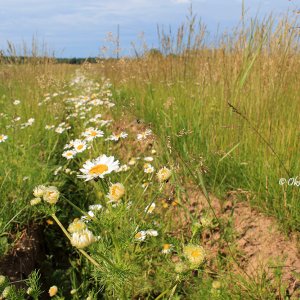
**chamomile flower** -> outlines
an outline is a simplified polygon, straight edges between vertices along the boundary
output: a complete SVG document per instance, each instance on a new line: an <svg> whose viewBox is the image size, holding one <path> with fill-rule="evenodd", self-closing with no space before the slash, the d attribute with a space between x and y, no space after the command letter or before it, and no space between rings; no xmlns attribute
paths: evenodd
<svg viewBox="0 0 300 300"><path fill-rule="evenodd" d="M78 232L76 232L72 233L71 238L71 244L75 247L79 249L85 248L93 243L97 240L96 238L90 230L86 229L83 230Z"/></svg>
<svg viewBox="0 0 300 300"><path fill-rule="evenodd" d="M151 229L150 229L146 231L146 235L150 236L154 236L154 237L158 236L158 231Z"/></svg>
<svg viewBox="0 0 300 300"><path fill-rule="evenodd" d="M19 100L14 100L13 104L16 105L18 105L22 102Z"/></svg>
<svg viewBox="0 0 300 300"><path fill-rule="evenodd" d="M81 231L85 229L86 229L86 224L81 220L77 218L75 219L74 219L72 223L69 225L68 230L71 234L77 232Z"/></svg>
<svg viewBox="0 0 300 300"><path fill-rule="evenodd" d="M205 259L205 251L203 247L198 245L190 244L185 246L184 245L183 252L184 256L187 258L193 267L197 267L203 263Z"/></svg>
<svg viewBox="0 0 300 300"><path fill-rule="evenodd" d="M159 182L164 182L168 180L171 176L172 174L171 170L167 169L169 168L164 167L158 171L157 174L156 173Z"/></svg>
<svg viewBox="0 0 300 300"><path fill-rule="evenodd" d="M12 292L12 288L11 286L7 286L7 288L6 286L2 292L1 297L1 299L9 299L10 295L11 297Z"/></svg>
<svg viewBox="0 0 300 300"><path fill-rule="evenodd" d="M50 297L53 297L57 294L58 290L57 286L53 285L55 286L50 287L49 291L48 292Z"/></svg>
<svg viewBox="0 0 300 300"><path fill-rule="evenodd" d="M109 194L107 196L111 202L117 202L122 198L125 193L125 187L120 183L114 183L116 184L112 184L109 188Z"/></svg>
<svg viewBox="0 0 300 300"><path fill-rule="evenodd" d="M99 137L103 137L104 133L103 131L96 129L92 127L89 128L84 132L82 134L85 138L87 141L91 141L96 138Z"/></svg>
<svg viewBox="0 0 300 300"><path fill-rule="evenodd" d="M137 140L139 140L139 141L147 139L148 136L152 134L152 130L148 129L145 130L145 131L139 134L137 134Z"/></svg>
<svg viewBox="0 0 300 300"><path fill-rule="evenodd" d="M139 231L139 232L134 235L136 236L134 236L136 240L140 241L144 241L146 237L147 233L146 235L146 231Z"/></svg>
<svg viewBox="0 0 300 300"><path fill-rule="evenodd" d="M37 204L41 203L41 198L35 198L31 200L30 201L30 205L33 206L37 205Z"/></svg>
<svg viewBox="0 0 300 300"><path fill-rule="evenodd" d="M35 187L33 191L33 195L37 198L43 197L44 193L46 189L47 188L43 185L38 185L40 186Z"/></svg>
<svg viewBox="0 0 300 300"><path fill-rule="evenodd" d="M152 162L154 160L153 157L149 156L150 157L146 157L145 156L144 161L148 162Z"/></svg>
<svg viewBox="0 0 300 300"><path fill-rule="evenodd" d="M55 130L56 133L60 134L64 132L65 130L65 128L59 126L59 128L58 126Z"/></svg>
<svg viewBox="0 0 300 300"><path fill-rule="evenodd" d="M86 142L82 140L78 139L76 139L73 144L74 148L74 150L78 153L80 153L86 150L87 146Z"/></svg>
<svg viewBox="0 0 300 300"><path fill-rule="evenodd" d="M0 137L0 143L5 142L8 138L8 136L3 134L1 134Z"/></svg>
<svg viewBox="0 0 300 300"><path fill-rule="evenodd" d="M121 166L120 166L116 172L119 172L117 173L121 172L125 172L129 170L131 168L127 165L125 164Z"/></svg>
<svg viewBox="0 0 300 300"><path fill-rule="evenodd" d="M129 135L125 132L120 132L122 133L116 134L114 133L105 140L109 140L114 141L118 141L122 138L123 139L127 137Z"/></svg>
<svg viewBox="0 0 300 300"><path fill-rule="evenodd" d="M97 158L91 161L90 160L86 161L86 162L80 170L83 174L84 175L78 175L79 178L83 178L87 181L92 180L98 178L104 178L105 175L109 174L114 171L118 170L119 166L119 161L115 160L114 156L107 157L106 155L102 155Z"/></svg>
<svg viewBox="0 0 300 300"><path fill-rule="evenodd" d="M51 204L56 204L57 200L58 201L60 193L59 192L57 188L58 187L52 186L48 186L50 187L46 187L43 194L43 199L47 202Z"/></svg>
<svg viewBox="0 0 300 300"><path fill-rule="evenodd" d="M94 204L89 206L89 210L94 211L98 211L102 209L104 207L100 204Z"/></svg>
<svg viewBox="0 0 300 300"><path fill-rule="evenodd" d="M68 159L68 160L74 158L74 156L75 156L77 152L74 150L68 150L64 152L63 152L62 156Z"/></svg>
<svg viewBox="0 0 300 300"><path fill-rule="evenodd" d="M171 244L166 243L165 245L164 243L161 251L163 254L167 254L171 253L172 250L174 246Z"/></svg>
<svg viewBox="0 0 300 300"><path fill-rule="evenodd" d="M145 165L144 163L144 172L147 173L153 173L155 169L154 168L150 163L146 163Z"/></svg>
<svg viewBox="0 0 300 300"><path fill-rule="evenodd" d="M35 119L34 118L30 118L30 120L29 118L27 122L28 126L31 126L35 121Z"/></svg>

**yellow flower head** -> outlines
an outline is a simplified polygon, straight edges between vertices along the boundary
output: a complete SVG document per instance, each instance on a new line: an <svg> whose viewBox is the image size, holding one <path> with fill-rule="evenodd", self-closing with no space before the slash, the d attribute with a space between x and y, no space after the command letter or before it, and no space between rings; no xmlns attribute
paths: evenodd
<svg viewBox="0 0 300 300"><path fill-rule="evenodd" d="M58 290L57 286L53 285L55 286L50 287L49 292L49 296L52 297L53 297L57 294Z"/></svg>
<svg viewBox="0 0 300 300"><path fill-rule="evenodd" d="M72 233L71 238L71 244L75 247L81 249L86 247L93 243L97 240L93 233L87 229L84 229L84 230L77 232Z"/></svg>
<svg viewBox="0 0 300 300"><path fill-rule="evenodd" d="M30 205L33 206L38 204L41 203L41 198L37 197L39 198L35 198L31 200L30 201Z"/></svg>
<svg viewBox="0 0 300 300"><path fill-rule="evenodd" d="M162 251L163 254L168 254L172 251L173 247L173 245L171 244L163 244Z"/></svg>
<svg viewBox="0 0 300 300"><path fill-rule="evenodd" d="M201 246L190 244L186 246L184 246L183 251L184 255L194 267L196 267L200 265L204 262L205 258L205 251L203 247Z"/></svg>
<svg viewBox="0 0 300 300"><path fill-rule="evenodd" d="M86 229L86 224L81 220L77 218L73 220L73 222L69 225L68 230L70 233L79 232L85 229Z"/></svg>
<svg viewBox="0 0 300 300"><path fill-rule="evenodd" d="M114 183L116 184L112 184L109 189L109 194L107 196L111 201L116 202L120 200L123 196L125 193L125 187L120 183Z"/></svg>
<svg viewBox="0 0 300 300"><path fill-rule="evenodd" d="M51 204L56 204L56 203L58 200L60 194L58 190L55 186L50 186L44 189L43 199L47 202Z"/></svg>
<svg viewBox="0 0 300 300"><path fill-rule="evenodd" d="M33 191L33 195L37 198L39 198L43 196L46 188L44 185L40 185L36 187L35 187Z"/></svg>
<svg viewBox="0 0 300 300"><path fill-rule="evenodd" d="M168 180L171 176L172 174L171 170L165 167L164 167L157 172L157 177L159 182L164 182Z"/></svg>

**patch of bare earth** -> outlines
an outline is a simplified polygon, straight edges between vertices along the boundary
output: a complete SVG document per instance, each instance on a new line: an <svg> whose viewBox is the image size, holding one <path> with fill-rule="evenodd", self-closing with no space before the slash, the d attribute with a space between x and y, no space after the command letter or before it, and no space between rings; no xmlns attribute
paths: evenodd
<svg viewBox="0 0 300 300"><path fill-rule="evenodd" d="M228 200L222 201L215 197L211 196L211 205L219 218L225 220L230 218L231 220L234 232L234 241L238 251L242 254L239 259L239 265L248 275L254 279L264 272L267 276L267 280L271 283L274 278L274 272L276 268L280 268L282 273L282 281L287 287L288 293L293 299L297 299L300 295L300 283L299 279L300 273L300 263L299 238L296 233L290 235L289 237L280 231L277 221L273 217L268 217L252 208L245 202L236 202L233 200ZM209 210L208 201L198 188L190 188L188 191L188 202L190 207L190 211L197 211L200 217L203 211ZM206 246L210 247L211 242L207 243L205 242ZM226 251L226 245L224 250Z"/></svg>
<svg viewBox="0 0 300 300"><path fill-rule="evenodd" d="M281 268L283 282L288 288L288 293L292 299L299 299L300 295L300 265L299 236L295 233L288 237L280 231L277 222L274 218L268 217L249 206L248 202L237 202L233 199L224 201L212 196L211 199L211 204L217 216L221 219L231 219L231 223L233 227L235 244L237 249L241 254L239 261L239 265L250 277L257 278L257 274L266 273L270 283L274 278L274 272L277 267ZM200 216L210 208L207 201L199 188L189 184L186 188L187 196L183 203L188 209L192 213ZM224 255L228 255L228 250L224 244L219 239L220 237L219 228L214 228L216 229L205 232L202 237L202 241L209 252L214 256L218 253L224 252ZM139 124L135 121L122 120L113 127L114 132L125 131L134 136L145 129L145 125ZM124 158L139 155L154 144L152 139L146 143L140 143L133 140L134 145L129 149L123 149ZM179 220L177 224L181 224L179 231L186 230L190 230L190 222L188 218L182 214L177 213L172 217ZM119 145L120 150L125 146Z"/></svg>
<svg viewBox="0 0 300 300"><path fill-rule="evenodd" d="M33 225L26 228L22 231L20 236L14 245L14 246L5 256L1 258L0 263L0 274L8 277L12 283L18 287L25 287L25 283L24 280L28 278L29 274L36 269L39 269L41 261L45 259L45 253L42 242L43 238L41 228L35 225Z"/></svg>

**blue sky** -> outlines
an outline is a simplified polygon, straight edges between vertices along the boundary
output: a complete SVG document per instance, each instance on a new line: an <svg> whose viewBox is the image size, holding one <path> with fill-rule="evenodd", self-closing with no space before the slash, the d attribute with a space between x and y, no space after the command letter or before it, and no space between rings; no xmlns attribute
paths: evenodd
<svg viewBox="0 0 300 300"><path fill-rule="evenodd" d="M185 20L191 0L0 0L0 49L5 49L7 39L17 45L21 45L23 41L30 44L33 36L37 37L40 42L44 41L50 49L55 51L56 56L63 57L78 57L95 56L99 54L101 46L106 44L105 39L108 32L116 33L118 23L120 27L120 44L123 54L130 53L131 41L137 41L139 36L143 31L148 45L154 48L157 44L157 24L167 26L171 25L174 29ZM216 33L218 26L223 29L230 29L240 21L242 0L193 0L193 9L195 14L202 19L207 26L209 32ZM289 1L285 0L245 0L245 5L249 17L258 14L262 17L271 12L278 16L285 13L288 9L292 10L300 7L300 0Z"/></svg>

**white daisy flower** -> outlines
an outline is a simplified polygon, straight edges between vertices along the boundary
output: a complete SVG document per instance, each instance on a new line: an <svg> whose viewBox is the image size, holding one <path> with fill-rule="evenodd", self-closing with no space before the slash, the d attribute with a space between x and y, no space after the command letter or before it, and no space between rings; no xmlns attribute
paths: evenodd
<svg viewBox="0 0 300 300"><path fill-rule="evenodd" d="M168 180L170 178L172 174L171 170L166 167L164 167L158 171L157 174L156 173L159 182L164 182Z"/></svg>
<svg viewBox="0 0 300 300"><path fill-rule="evenodd" d="M92 127L91 127L86 130L86 131L82 133L82 137L83 135L87 141L91 141L96 138L99 137L103 137L104 133L103 131L96 129Z"/></svg>
<svg viewBox="0 0 300 300"><path fill-rule="evenodd" d="M78 232L74 232L71 236L71 244L75 247L81 249L86 247L93 243L97 240L96 238L90 230L86 229L85 229Z"/></svg>
<svg viewBox="0 0 300 300"><path fill-rule="evenodd" d="M33 195L37 198L39 198L43 196L46 189L47 188L43 185L38 185L40 186L35 187L33 191Z"/></svg>
<svg viewBox="0 0 300 300"><path fill-rule="evenodd" d="M174 247L172 244L163 244L162 250L160 251L164 254L168 254L171 253L171 252Z"/></svg>
<svg viewBox="0 0 300 300"><path fill-rule="evenodd" d="M34 118L30 118L27 122L27 123L29 126L33 124L35 121L35 119Z"/></svg>
<svg viewBox="0 0 300 300"><path fill-rule="evenodd" d="M19 100L14 100L13 104L16 105L18 105L22 102Z"/></svg>
<svg viewBox="0 0 300 300"><path fill-rule="evenodd" d="M141 231L137 233L136 233L134 237L135 237L136 240L140 241L144 241L146 237L146 231Z"/></svg>
<svg viewBox="0 0 300 300"><path fill-rule="evenodd" d="M8 136L3 134L1 134L0 137L0 143L1 143L7 140L8 138Z"/></svg>
<svg viewBox="0 0 300 300"><path fill-rule="evenodd" d="M87 146L86 142L82 140L78 139L76 139L73 144L74 148L77 153L80 153L86 150Z"/></svg>
<svg viewBox="0 0 300 300"><path fill-rule="evenodd" d="M35 198L31 200L30 201L30 205L33 206L37 205L37 204L41 203L42 199L41 201L41 198Z"/></svg>
<svg viewBox="0 0 300 300"><path fill-rule="evenodd" d="M148 136L152 134L152 130L148 129L145 130L145 131L139 134L137 134L137 140L139 140L139 141L147 139Z"/></svg>
<svg viewBox="0 0 300 300"><path fill-rule="evenodd" d="M114 161L114 155L109 157L105 155L102 155L97 158L91 161L89 160L84 164L82 169L79 170L84 174L82 175L78 175L79 178L83 178L87 181L92 180L96 178L104 178L104 176L114 171L118 170L119 166L119 162L118 160Z"/></svg>
<svg viewBox="0 0 300 300"><path fill-rule="evenodd" d="M56 133L60 134L64 132L65 130L65 128L59 127L58 126L55 130Z"/></svg>
<svg viewBox="0 0 300 300"><path fill-rule="evenodd" d="M74 150L68 150L64 152L63 152L62 156L68 159L68 160L74 158L74 156L75 156L77 152Z"/></svg>
<svg viewBox="0 0 300 300"><path fill-rule="evenodd" d="M52 186L48 186L50 187L46 187L43 194L43 199L47 202L51 204L56 204L57 200L58 201L60 193L57 188L58 187Z"/></svg>
<svg viewBox="0 0 300 300"><path fill-rule="evenodd" d="M98 211L102 209L104 207L100 204L94 204L89 206L89 210L94 211Z"/></svg>
<svg viewBox="0 0 300 300"><path fill-rule="evenodd" d="M127 165L125 164L121 166L120 166L118 170L115 172L119 172L117 173L121 172L125 172L129 170L131 168Z"/></svg>
<svg viewBox="0 0 300 300"><path fill-rule="evenodd" d="M146 157L145 156L144 161L148 162L152 162L154 160L153 157L149 156L150 157Z"/></svg>
<svg viewBox="0 0 300 300"><path fill-rule="evenodd" d="M117 202L122 198L125 193L125 188L123 184L119 183L114 183L116 184L112 184L109 188L109 192L107 196L109 200L113 202Z"/></svg>
<svg viewBox="0 0 300 300"><path fill-rule="evenodd" d="M125 132L122 132L118 134L114 134L114 133L105 140L118 141L122 138L123 138L123 139L127 137L129 135Z"/></svg>
<svg viewBox="0 0 300 300"><path fill-rule="evenodd" d="M147 173L153 173L155 169L154 168L150 163L146 163L144 166L144 172Z"/></svg>
<svg viewBox="0 0 300 300"><path fill-rule="evenodd" d="M81 220L77 218L75 219L74 219L72 223L68 225L68 230L71 234L77 232L81 231L85 229L86 229L86 224Z"/></svg>
<svg viewBox="0 0 300 300"><path fill-rule="evenodd" d="M155 237L158 236L158 231L151 229L150 229L146 231L146 235L153 236Z"/></svg>

